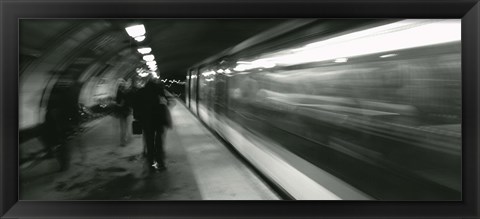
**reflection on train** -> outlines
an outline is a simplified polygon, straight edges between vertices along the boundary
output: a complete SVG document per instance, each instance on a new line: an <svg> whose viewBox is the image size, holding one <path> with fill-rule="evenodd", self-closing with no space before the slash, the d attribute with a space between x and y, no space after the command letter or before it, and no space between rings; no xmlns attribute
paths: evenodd
<svg viewBox="0 0 480 219"><path fill-rule="evenodd" d="M364 199L387 200L461 200L461 93L460 20L302 20L288 23L251 39L249 44L240 45L191 68L187 76L187 106L205 123L233 145L240 153L276 184L296 199Z"/></svg>

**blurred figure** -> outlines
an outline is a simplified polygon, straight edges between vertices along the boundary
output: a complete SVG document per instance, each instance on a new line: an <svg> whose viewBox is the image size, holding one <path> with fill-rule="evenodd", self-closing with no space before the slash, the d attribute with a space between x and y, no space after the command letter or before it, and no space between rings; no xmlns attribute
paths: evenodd
<svg viewBox="0 0 480 219"><path fill-rule="evenodd" d="M56 108L52 108L48 109L45 118L45 122L43 125L44 129L42 129L42 141L45 143L48 155L57 159L60 167L60 171L64 171L68 169L70 165L70 152L67 147L66 143L67 135L67 118L65 113L62 109L57 107Z"/></svg>
<svg viewBox="0 0 480 219"><path fill-rule="evenodd" d="M71 148L67 145L67 141L75 134L79 126L80 119L78 105L78 93L81 85L68 79L61 79L54 87L48 101L47 110L45 117L45 122L42 129L41 140L45 145L48 156L54 157L59 161L60 171L68 170L70 166L71 154Z"/></svg>
<svg viewBox="0 0 480 219"><path fill-rule="evenodd" d="M127 130L128 128L128 118L131 112L128 102L130 93L130 84L125 81L122 78L119 83L119 86L117 92L115 101L117 106L116 108L117 108L115 112L116 117L119 119L120 127L120 146L125 146L127 142L128 138Z"/></svg>
<svg viewBox="0 0 480 219"><path fill-rule="evenodd" d="M146 78L136 83L138 89L134 95L134 118L140 121L142 127L144 142L144 146L146 150L147 163L151 171L158 170L164 170L166 169L164 161L165 156L163 144L165 129L171 125L170 116L168 109L169 100L164 89L164 85L158 80L154 80L150 78Z"/></svg>

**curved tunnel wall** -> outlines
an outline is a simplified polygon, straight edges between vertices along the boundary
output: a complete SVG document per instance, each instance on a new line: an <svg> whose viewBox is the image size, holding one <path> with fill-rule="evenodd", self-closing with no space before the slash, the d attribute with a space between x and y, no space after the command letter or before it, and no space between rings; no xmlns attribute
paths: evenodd
<svg viewBox="0 0 480 219"><path fill-rule="evenodd" d="M60 31L55 36L51 36L44 48L34 60L29 62L20 62L20 67L22 71L19 76L19 129L23 130L36 127L44 122L47 109L54 87L62 83L74 83L79 89L77 94L78 103L88 106L95 104L95 95L100 92L106 93L105 95L113 95L116 89L116 80L134 70L135 66L130 64L139 59L132 49L126 48L124 34L116 30L109 22L101 21L91 21L74 27L67 31Z"/></svg>

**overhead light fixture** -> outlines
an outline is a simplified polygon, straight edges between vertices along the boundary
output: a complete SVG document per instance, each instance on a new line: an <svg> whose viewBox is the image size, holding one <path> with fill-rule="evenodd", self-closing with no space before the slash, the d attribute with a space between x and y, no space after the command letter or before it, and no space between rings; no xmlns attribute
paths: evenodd
<svg viewBox="0 0 480 219"><path fill-rule="evenodd" d="M138 36L140 37L135 37L134 39L139 42L142 42L145 38L145 36Z"/></svg>
<svg viewBox="0 0 480 219"><path fill-rule="evenodd" d="M150 74L149 73L145 72L137 74L141 77L146 77Z"/></svg>
<svg viewBox="0 0 480 219"><path fill-rule="evenodd" d="M153 66L157 66L156 63L152 63L156 61L151 61L153 62L147 62L147 66L152 67ZM150 63L150 64L149 65L149 63Z"/></svg>
<svg viewBox="0 0 480 219"><path fill-rule="evenodd" d="M157 79L160 78L158 74L157 73L153 71L152 73L151 71L152 76Z"/></svg>
<svg viewBox="0 0 480 219"><path fill-rule="evenodd" d="M146 62L154 61L154 55L145 55L144 57L143 55L143 60L148 61Z"/></svg>
<svg viewBox="0 0 480 219"><path fill-rule="evenodd" d="M127 31L128 35L134 38L145 35L146 31L145 32L145 28L143 24L138 24L140 25L135 25L127 27L124 29Z"/></svg>
<svg viewBox="0 0 480 219"><path fill-rule="evenodd" d="M142 54L148 54L153 50L149 47L141 47L143 48L138 48L137 51Z"/></svg>

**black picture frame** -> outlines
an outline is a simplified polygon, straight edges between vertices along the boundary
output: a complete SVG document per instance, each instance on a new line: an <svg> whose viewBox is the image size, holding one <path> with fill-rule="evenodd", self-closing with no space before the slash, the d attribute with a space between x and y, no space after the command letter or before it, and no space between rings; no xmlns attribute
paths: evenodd
<svg viewBox="0 0 480 219"><path fill-rule="evenodd" d="M479 100L480 96L480 4L478 0L320 0L285 1L275 0L150 0L137 1L131 0L44 0L35 1L17 0L0 0L1 30L0 119L0 216L7 218L19 218L34 217L43 218L84 217L91 218L106 217L115 218L150 217L167 218L178 217L189 218L200 217L207 218L298 218L302 217L317 218L380 218L480 218L480 204L479 200L480 134ZM157 201L19 201L18 196L18 26L19 18L462 18L462 66L463 118L462 128L463 144L463 201L406 202L384 201Z"/></svg>

